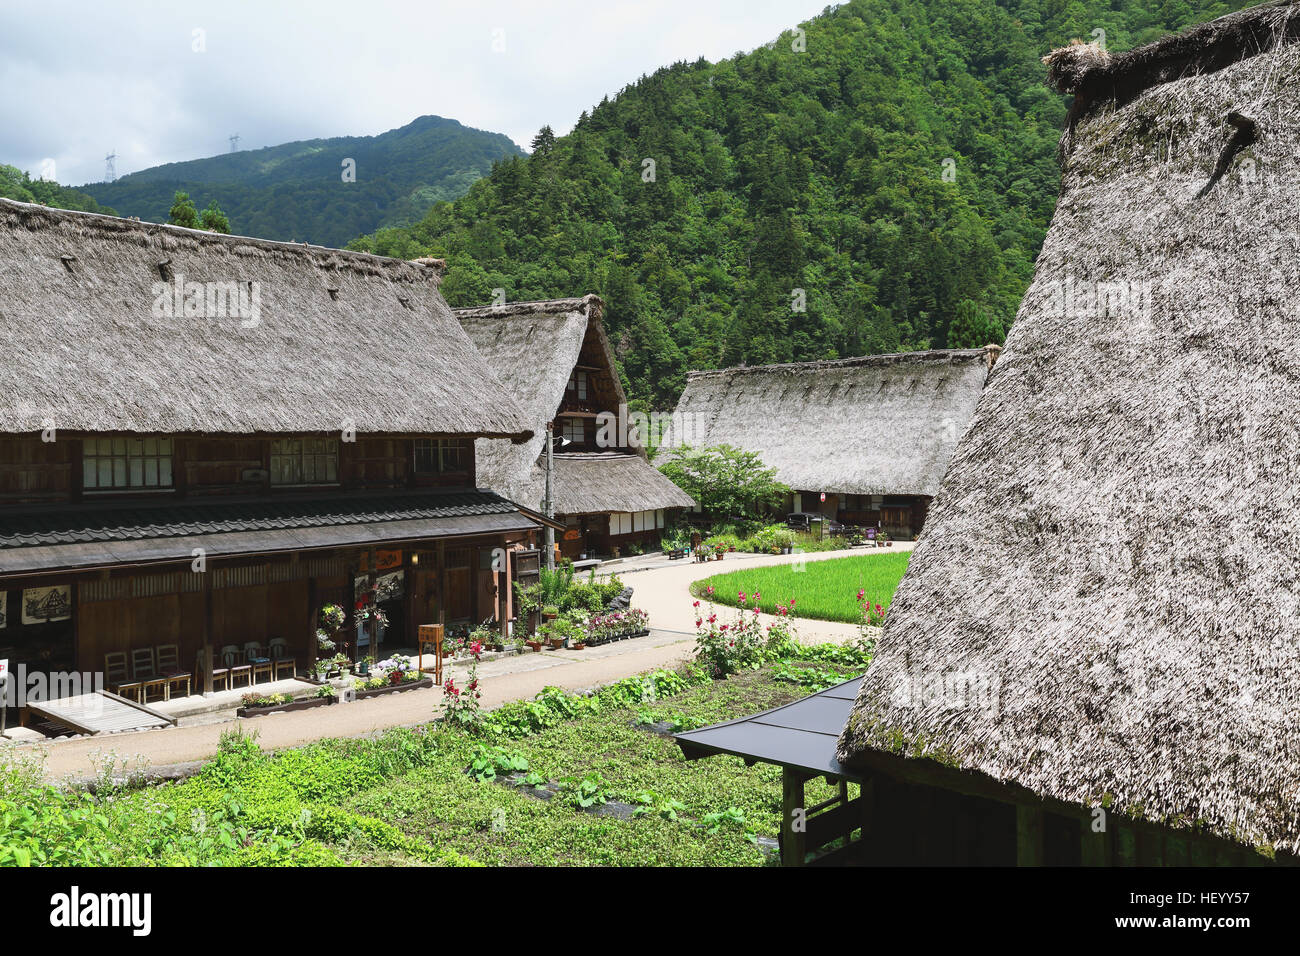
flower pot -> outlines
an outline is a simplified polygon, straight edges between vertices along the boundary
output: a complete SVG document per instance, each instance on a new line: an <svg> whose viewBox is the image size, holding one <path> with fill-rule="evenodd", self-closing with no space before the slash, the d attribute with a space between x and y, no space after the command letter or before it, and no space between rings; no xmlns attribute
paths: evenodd
<svg viewBox="0 0 1300 956"><path fill-rule="evenodd" d="M558 649L564 646L565 640L564 638L552 638L548 640L552 648Z"/></svg>
<svg viewBox="0 0 1300 956"><path fill-rule="evenodd" d="M584 641L580 643L576 643L572 645L572 649L579 650L585 649L587 645Z"/></svg>
<svg viewBox="0 0 1300 956"><path fill-rule="evenodd" d="M543 645L541 641L525 641L526 645L531 648L535 652L540 652Z"/></svg>

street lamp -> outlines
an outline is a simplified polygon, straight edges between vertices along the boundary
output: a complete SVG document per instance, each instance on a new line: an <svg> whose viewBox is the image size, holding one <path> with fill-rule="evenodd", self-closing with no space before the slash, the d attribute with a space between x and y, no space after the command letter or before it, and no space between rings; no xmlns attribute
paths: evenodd
<svg viewBox="0 0 1300 956"><path fill-rule="evenodd" d="M546 428L545 469L545 494L543 506L543 513L550 521L554 521L554 509L552 491L553 465L553 453L557 445L562 449L572 442L562 436L556 438L553 434L553 422L548 422ZM554 553L555 543L553 526L548 523L545 530L545 565L548 570L554 570Z"/></svg>

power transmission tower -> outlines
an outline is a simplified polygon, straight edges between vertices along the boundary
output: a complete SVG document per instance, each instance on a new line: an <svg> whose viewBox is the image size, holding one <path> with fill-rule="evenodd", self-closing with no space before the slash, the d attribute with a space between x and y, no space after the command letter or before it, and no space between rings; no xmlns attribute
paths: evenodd
<svg viewBox="0 0 1300 956"><path fill-rule="evenodd" d="M116 180L115 167L115 163L116 155L115 150L106 155L105 160L106 167L105 182L112 182Z"/></svg>
<svg viewBox="0 0 1300 956"><path fill-rule="evenodd" d="M232 153L238 151L238 143L240 138L239 134L235 134L229 137L230 147L230 152Z"/></svg>

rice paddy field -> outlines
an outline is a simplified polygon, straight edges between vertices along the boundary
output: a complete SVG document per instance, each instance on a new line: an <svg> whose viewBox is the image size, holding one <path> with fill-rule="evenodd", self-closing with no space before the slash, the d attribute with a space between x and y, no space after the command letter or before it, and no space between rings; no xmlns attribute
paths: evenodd
<svg viewBox="0 0 1300 956"><path fill-rule="evenodd" d="M760 595L760 609L771 614L777 603L787 604L793 597L797 616L813 619L857 623L861 617L856 593L862 589L870 601L887 609L898 584L907 568L910 555L909 551L865 554L793 564L752 568L716 575L692 584L692 592L702 596L709 585L714 588L713 601L728 606L737 606L742 591L750 600L756 590Z"/></svg>

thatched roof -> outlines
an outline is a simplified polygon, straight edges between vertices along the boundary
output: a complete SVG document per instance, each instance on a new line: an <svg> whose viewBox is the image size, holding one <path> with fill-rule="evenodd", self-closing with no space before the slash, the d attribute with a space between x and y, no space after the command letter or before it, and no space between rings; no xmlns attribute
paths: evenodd
<svg viewBox="0 0 1300 956"><path fill-rule="evenodd" d="M554 457L553 493L555 513L572 515L612 512L631 512L692 507L695 501L640 455L616 452L590 453L557 453ZM526 503L541 500L544 495L544 472L540 463L535 466L527 483L520 491L519 500Z"/></svg>
<svg viewBox="0 0 1300 956"><path fill-rule="evenodd" d="M1062 142L1063 152L1067 152L1074 128L1082 116L1110 106L1123 106L1153 87L1188 77L1213 73L1240 61L1300 40L1300 0L1275 0L1228 15L1114 57L1095 46L1075 40L1070 46L1054 50L1042 59L1049 66L1049 83L1060 92L1074 94L1075 98Z"/></svg>
<svg viewBox="0 0 1300 956"><path fill-rule="evenodd" d="M546 424L553 419L562 402L571 373L580 363L597 371L589 375L594 407L616 414L628 402L616 370L613 354L601 321L602 303L597 295L583 297L456 310L456 315L479 351L529 416L534 439L516 446L497 440L476 441L476 461L481 481L531 507L539 507L544 491L544 474L541 464ZM692 505L694 501L649 465L642 450L629 454L556 454L553 478L553 496L557 514L578 514L610 511L631 512Z"/></svg>
<svg viewBox="0 0 1300 956"><path fill-rule="evenodd" d="M1295 475L1300 436L1300 254L1294 184L1300 181L1300 45L1290 43L1204 73L1157 84L1123 105L1082 116L1064 172L1061 196L1030 287L967 433L960 442L893 604L856 708L840 740L839 759L850 765L875 749L935 759L1076 804L1106 805L1143 818L1203 828L1248 845L1300 849L1300 528ZM1235 111L1257 119L1262 135L1233 158L1215 187L1207 191L1234 134L1226 118ZM1288 3L1224 21L1272 25ZM964 703L955 686L973 682L990 694ZM1194 33L1211 42L1223 25ZM1090 283L1107 283L1108 294L1094 297Z"/></svg>
<svg viewBox="0 0 1300 956"><path fill-rule="evenodd" d="M439 293L442 261L405 262L352 252L232 236L0 200L0 322L4 328L7 360L0 366L0 432L30 432L51 424L59 430L197 433L338 432L350 423L359 433L485 434L522 437L530 430L523 414L472 346ZM223 318L164 314L155 285L180 282L222 284L222 291L244 292L246 311L229 308ZM208 302L206 289L194 301Z"/></svg>
<svg viewBox="0 0 1300 956"><path fill-rule="evenodd" d="M683 444L699 447L727 444L756 453L791 489L856 494L934 495L959 436L967 429L984 383L993 352L982 349L925 351L816 362L690 372L663 452Z"/></svg>

